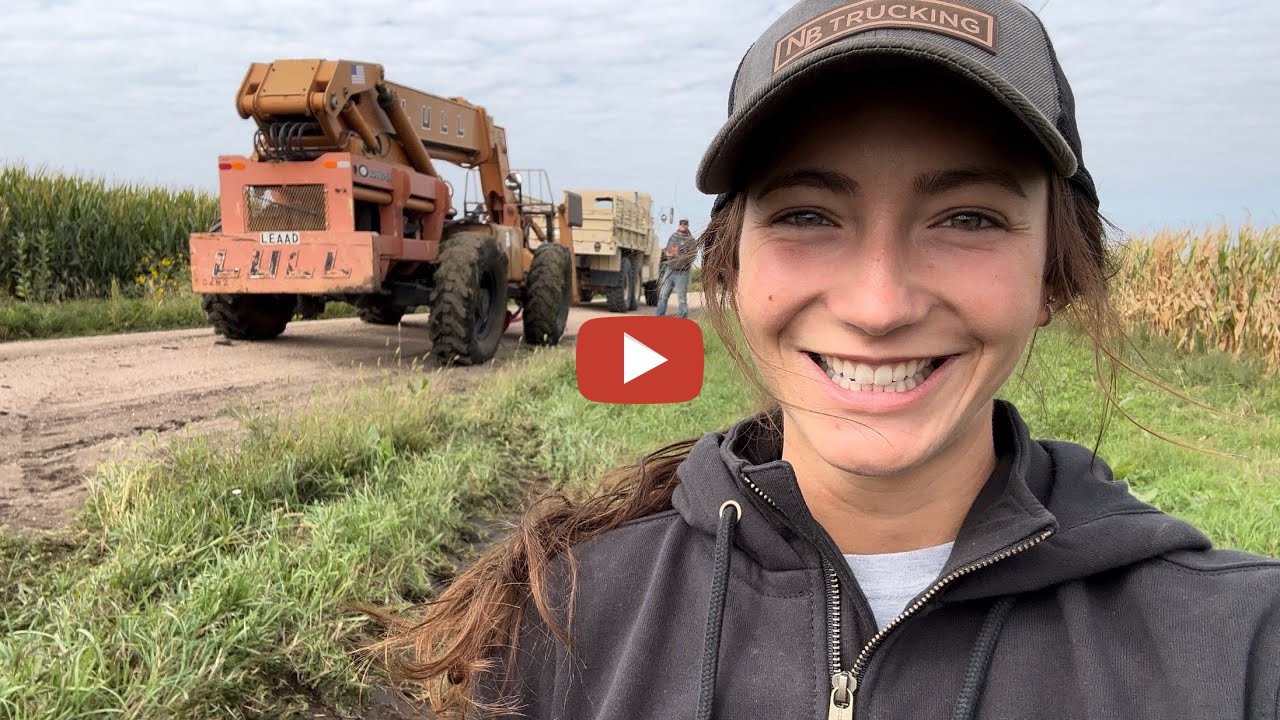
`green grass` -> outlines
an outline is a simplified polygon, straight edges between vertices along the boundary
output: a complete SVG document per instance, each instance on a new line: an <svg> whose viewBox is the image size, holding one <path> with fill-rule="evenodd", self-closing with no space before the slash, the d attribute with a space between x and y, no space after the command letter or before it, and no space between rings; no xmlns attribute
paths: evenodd
<svg viewBox="0 0 1280 720"><path fill-rule="evenodd" d="M27 302L0 297L0 342L24 340L73 337L203 327L208 325L198 294L180 293L159 298L115 296L103 299L87 299L58 302ZM355 308L344 303L329 303L322 318L355 316Z"/></svg>
<svg viewBox="0 0 1280 720"><path fill-rule="evenodd" d="M584 487L603 470L658 446L726 426L752 409L751 398L718 343L710 342L704 394L687 406L592 406L578 396L568 351L539 351L501 370L474 393L445 395L430 373L414 380L362 385L291 415L248 414L236 436L174 441L156 458L102 469L78 528L58 538L0 537L0 718L312 716L305 711L318 705L355 714L373 678L349 654L370 630L348 604L368 600L400 607L429 597L465 556L482 518L508 515L518 505L524 482ZM1180 450L1120 423L1113 426L1102 451L1141 495L1198 524L1222 545L1280 556L1273 528L1280 526L1279 432L1271 418L1280 417L1280 385L1263 381L1245 365L1199 356L1183 361L1175 377L1195 395L1244 417L1224 420L1131 384L1122 391L1126 407L1157 427L1204 446L1249 455L1234 461ZM1092 442L1100 404L1089 382L1090 355L1068 333L1057 329L1041 337L1042 362L1005 393L1019 403L1035 434ZM1158 360L1171 364L1177 357L1157 349Z"/></svg>
<svg viewBox="0 0 1280 720"><path fill-rule="evenodd" d="M1192 400L1208 405L1213 412L1175 397L1129 375L1123 375L1117 396L1123 410L1150 430L1191 448L1182 448L1153 436L1118 415L1111 422L1098 452L1111 465L1117 478L1129 483L1137 496L1198 526L1218 545L1280 558L1280 442L1280 381L1265 376L1266 367L1259 359L1234 359L1222 353L1182 355L1166 341L1143 337L1139 344L1166 383ZM1090 349L1067 331L1042 333L1027 377L1009 382L1002 394L1018 406L1034 435L1076 441L1091 448L1095 445L1104 401L1093 380L1093 355Z"/></svg>

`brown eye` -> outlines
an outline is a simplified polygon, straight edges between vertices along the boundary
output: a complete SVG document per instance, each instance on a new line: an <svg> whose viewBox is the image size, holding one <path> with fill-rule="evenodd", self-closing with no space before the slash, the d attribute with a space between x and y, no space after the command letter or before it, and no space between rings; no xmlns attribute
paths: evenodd
<svg viewBox="0 0 1280 720"><path fill-rule="evenodd" d="M783 223L799 227L812 227L830 224L825 217L818 213L811 211L798 211L787 214L780 219Z"/></svg>
<svg viewBox="0 0 1280 720"><path fill-rule="evenodd" d="M957 229L967 231L974 231L992 228L996 226L989 218L983 215L975 213L959 213L950 217L945 225Z"/></svg>

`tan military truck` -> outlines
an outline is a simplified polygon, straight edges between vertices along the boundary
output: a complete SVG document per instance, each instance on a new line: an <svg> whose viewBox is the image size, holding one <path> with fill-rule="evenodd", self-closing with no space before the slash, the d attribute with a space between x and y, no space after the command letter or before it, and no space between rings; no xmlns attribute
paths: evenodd
<svg viewBox="0 0 1280 720"><path fill-rule="evenodd" d="M641 292L647 305L656 306L659 287L660 242L655 231L652 213L652 199L650 194L627 190L584 189L567 191L582 197L582 226L572 228L572 245L575 263L578 300L583 303L591 302L596 295L605 294L608 309L613 312L626 312L637 308Z"/></svg>

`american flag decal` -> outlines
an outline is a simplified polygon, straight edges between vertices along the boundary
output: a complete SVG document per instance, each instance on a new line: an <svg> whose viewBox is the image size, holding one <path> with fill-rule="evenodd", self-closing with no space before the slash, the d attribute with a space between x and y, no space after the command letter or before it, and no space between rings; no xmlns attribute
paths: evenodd
<svg viewBox="0 0 1280 720"><path fill-rule="evenodd" d="M366 81L364 67L363 65L352 65L352 78L351 80L353 84L364 84Z"/></svg>

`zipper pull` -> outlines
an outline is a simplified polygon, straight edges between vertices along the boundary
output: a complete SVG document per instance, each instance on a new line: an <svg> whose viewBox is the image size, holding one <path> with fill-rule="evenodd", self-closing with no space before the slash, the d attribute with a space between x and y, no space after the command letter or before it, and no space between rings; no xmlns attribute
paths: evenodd
<svg viewBox="0 0 1280 720"><path fill-rule="evenodd" d="M857 688L857 680L850 672L840 672L832 676L832 691L830 697L828 720L853 720L853 695Z"/></svg>

